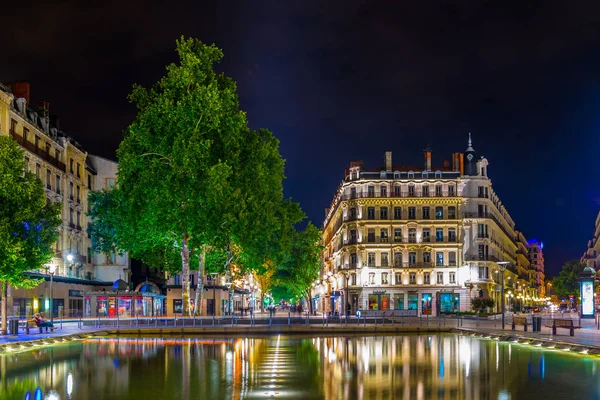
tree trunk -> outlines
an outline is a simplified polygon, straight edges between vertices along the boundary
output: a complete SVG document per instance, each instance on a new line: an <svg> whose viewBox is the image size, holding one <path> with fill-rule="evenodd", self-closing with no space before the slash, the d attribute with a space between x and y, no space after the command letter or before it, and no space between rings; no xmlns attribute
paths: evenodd
<svg viewBox="0 0 600 400"><path fill-rule="evenodd" d="M1 324L1 334L6 336L8 332L7 325L7 290L8 286L7 282L2 282L1 285L1 311L2 315Z"/></svg>
<svg viewBox="0 0 600 400"><path fill-rule="evenodd" d="M182 249L181 255L182 259L182 277L181 281L182 287L182 316L186 316L190 314L189 312L190 308L189 306L190 296L190 283L189 252L188 243L189 237L187 234L183 234Z"/></svg>
<svg viewBox="0 0 600 400"><path fill-rule="evenodd" d="M311 294L310 290L307 290L306 296L308 309L309 309L309 314L312 315L314 314L313 309L313 305L311 299Z"/></svg>
<svg viewBox="0 0 600 400"><path fill-rule="evenodd" d="M202 315L202 309L204 289L204 282L205 264L206 250L206 246L202 246L202 253L200 256L199 266L198 273L198 282L196 290L194 310L196 315ZM200 307L197 305L200 304Z"/></svg>

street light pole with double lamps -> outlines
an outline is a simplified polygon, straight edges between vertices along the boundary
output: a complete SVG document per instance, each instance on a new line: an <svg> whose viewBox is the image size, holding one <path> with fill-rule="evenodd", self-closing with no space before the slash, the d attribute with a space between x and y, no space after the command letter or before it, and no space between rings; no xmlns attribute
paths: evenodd
<svg viewBox="0 0 600 400"><path fill-rule="evenodd" d="M502 328L504 331L505 325L505 308L504 287L504 273L509 262L505 261L500 261L502 262L495 262L498 266L498 268L501 272L501 310L502 315L501 316Z"/></svg>

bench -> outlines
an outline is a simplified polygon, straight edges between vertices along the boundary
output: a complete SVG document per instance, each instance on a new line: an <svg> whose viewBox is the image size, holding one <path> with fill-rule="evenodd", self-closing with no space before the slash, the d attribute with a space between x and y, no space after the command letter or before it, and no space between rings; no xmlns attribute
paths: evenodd
<svg viewBox="0 0 600 400"><path fill-rule="evenodd" d="M513 332L516 328L516 325L523 325L524 327L524 329L525 333L528 329L527 330L528 325L527 318L525 317L520 317L514 316L513 319L512 324L512 328Z"/></svg>
<svg viewBox="0 0 600 400"><path fill-rule="evenodd" d="M550 320L547 320L545 324L546 327L551 327L552 329L552 334L554 335L558 334L556 332L557 328L569 329L569 334L570 336L574 336L574 327L573 320L571 319L554 319Z"/></svg>
<svg viewBox="0 0 600 400"><path fill-rule="evenodd" d="M30 320L25 320L27 321L19 321L19 328L24 329L24 330L26 334L30 334L30 329L33 328L37 328L39 329L39 333L42 334L43 332L43 328L36 325L34 321ZM46 332L48 332L48 328L46 328Z"/></svg>

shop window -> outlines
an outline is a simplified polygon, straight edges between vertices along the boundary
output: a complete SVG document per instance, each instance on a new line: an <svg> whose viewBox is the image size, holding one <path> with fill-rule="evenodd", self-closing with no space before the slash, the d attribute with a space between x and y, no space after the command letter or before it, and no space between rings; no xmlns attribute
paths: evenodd
<svg viewBox="0 0 600 400"><path fill-rule="evenodd" d="M404 308L404 294L395 294L394 297L394 309L397 310L403 310Z"/></svg>

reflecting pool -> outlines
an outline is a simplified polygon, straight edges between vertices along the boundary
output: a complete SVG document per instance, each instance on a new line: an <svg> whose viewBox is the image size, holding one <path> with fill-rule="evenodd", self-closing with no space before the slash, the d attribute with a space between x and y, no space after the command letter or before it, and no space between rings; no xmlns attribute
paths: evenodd
<svg viewBox="0 0 600 400"><path fill-rule="evenodd" d="M45 347L0 356L1 382L0 399L25 400L28 392L31 400L44 400L89 399L99 400L160 399L261 399L276 398L299 399L546 399L568 398L587 399L600 398L600 362L593 357L508 343L447 334L428 336L334 337L290 337L150 339L146 338L97 339Z"/></svg>

